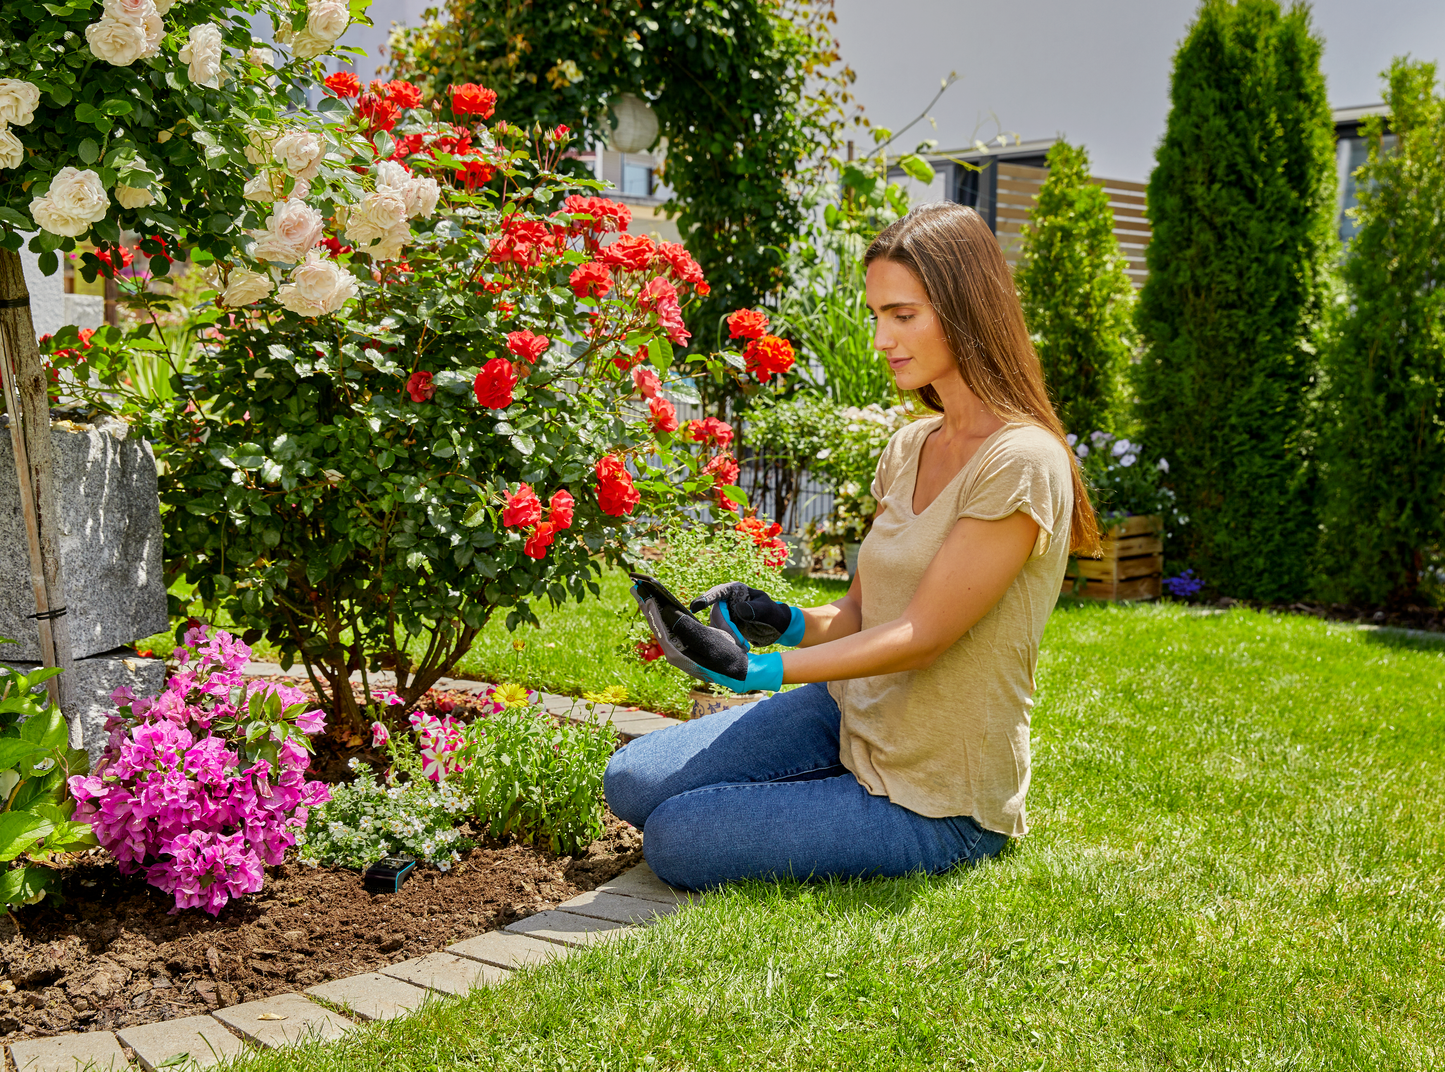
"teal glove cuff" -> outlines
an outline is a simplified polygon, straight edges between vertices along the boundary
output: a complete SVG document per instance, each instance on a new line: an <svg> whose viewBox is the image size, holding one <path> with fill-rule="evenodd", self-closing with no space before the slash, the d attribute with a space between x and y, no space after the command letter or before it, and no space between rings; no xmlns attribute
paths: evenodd
<svg viewBox="0 0 1445 1072"><path fill-rule="evenodd" d="M760 691L776 692L781 688L783 681L782 653L768 653L748 656L748 669L746 677L741 680L724 676L705 667L699 667L699 671L710 680L737 693Z"/></svg>
<svg viewBox="0 0 1445 1072"><path fill-rule="evenodd" d="M790 606L791 620L788 627L779 638L778 643L786 646L795 647L800 644L804 636L806 625L802 609Z"/></svg>

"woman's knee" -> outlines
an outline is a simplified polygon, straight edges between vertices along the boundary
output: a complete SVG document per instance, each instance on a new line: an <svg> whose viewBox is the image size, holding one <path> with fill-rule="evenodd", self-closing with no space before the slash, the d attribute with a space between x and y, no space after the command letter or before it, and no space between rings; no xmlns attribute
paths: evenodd
<svg viewBox="0 0 1445 1072"><path fill-rule="evenodd" d="M709 847L698 829L696 809L689 806L688 793L660 802L649 817L643 843L644 856L654 873L665 882L675 887L694 890L702 888L699 853L706 854Z"/></svg>
<svg viewBox="0 0 1445 1072"><path fill-rule="evenodd" d="M638 762L638 753L633 745L628 745L614 753L605 769L603 785L605 799L613 814L640 829L644 826L655 803L652 799L652 780L647 776L646 765Z"/></svg>

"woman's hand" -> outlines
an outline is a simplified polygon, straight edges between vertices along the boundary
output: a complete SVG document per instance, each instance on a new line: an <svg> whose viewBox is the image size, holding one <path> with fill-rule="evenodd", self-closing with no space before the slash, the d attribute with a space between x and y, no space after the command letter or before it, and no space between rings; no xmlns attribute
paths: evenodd
<svg viewBox="0 0 1445 1072"><path fill-rule="evenodd" d="M732 631L707 626L674 608L663 606L655 595L643 593L634 585L633 594L670 664L703 681L721 685L739 693L759 690L776 691L782 684L782 663L780 654L749 655L746 645Z"/></svg>
<svg viewBox="0 0 1445 1072"><path fill-rule="evenodd" d="M714 628L729 631L746 649L751 645L762 647L777 644L796 646L802 641L805 628L804 612L799 608L776 602L765 592L740 582L730 582L713 588L689 605L693 613L711 608L709 623Z"/></svg>

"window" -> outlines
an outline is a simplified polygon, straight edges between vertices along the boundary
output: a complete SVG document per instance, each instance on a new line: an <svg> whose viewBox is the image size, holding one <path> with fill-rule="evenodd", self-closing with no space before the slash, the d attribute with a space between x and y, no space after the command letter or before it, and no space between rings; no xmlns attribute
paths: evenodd
<svg viewBox="0 0 1445 1072"><path fill-rule="evenodd" d="M647 197L653 195L653 169L647 165L630 162L624 156L622 170L622 193L627 195Z"/></svg>
<svg viewBox="0 0 1445 1072"><path fill-rule="evenodd" d="M979 202L980 172L970 168L956 167L956 188L952 200L961 205L972 207L977 207Z"/></svg>

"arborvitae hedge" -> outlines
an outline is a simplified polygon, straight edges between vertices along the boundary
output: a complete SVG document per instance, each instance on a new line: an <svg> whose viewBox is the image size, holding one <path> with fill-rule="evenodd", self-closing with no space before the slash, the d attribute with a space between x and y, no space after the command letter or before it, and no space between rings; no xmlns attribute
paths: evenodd
<svg viewBox="0 0 1445 1072"><path fill-rule="evenodd" d="M1016 278L1050 392L1066 429L1081 435L1095 430L1116 431L1120 379L1132 348L1134 294L1113 228L1113 216L1105 189L1091 181L1087 151L1060 141L1048 153L1049 176L1043 184L1024 235L1023 260Z"/></svg>
<svg viewBox="0 0 1445 1072"><path fill-rule="evenodd" d="M1332 118L1319 65L1323 42L1311 33L1308 9L1297 5L1284 14L1275 0L1205 0L1175 59L1171 88L1172 108L1146 198L1154 234L1147 255L1150 276L1141 296L1137 322L1147 350L1136 371L1142 439L1172 462L1169 477L1188 522L1169 554L1173 561L1192 565L1212 588L1236 596L1269 599L1298 597L1306 588L1317 534L1311 482L1307 395L1317 375L1315 340L1335 249L1335 157Z"/></svg>
<svg viewBox="0 0 1445 1072"><path fill-rule="evenodd" d="M1327 388L1321 444L1325 496L1319 589L1326 598L1403 603L1423 601L1437 585L1428 576L1429 567L1439 565L1445 538L1445 100L1435 93L1435 64L1395 61L1389 73L1389 132L1399 140L1392 148L1384 143L1385 121L1375 116L1363 128L1371 143L1370 159L1357 175L1359 228L1351 241L1343 268L1348 302L1335 341L1326 351Z"/></svg>

